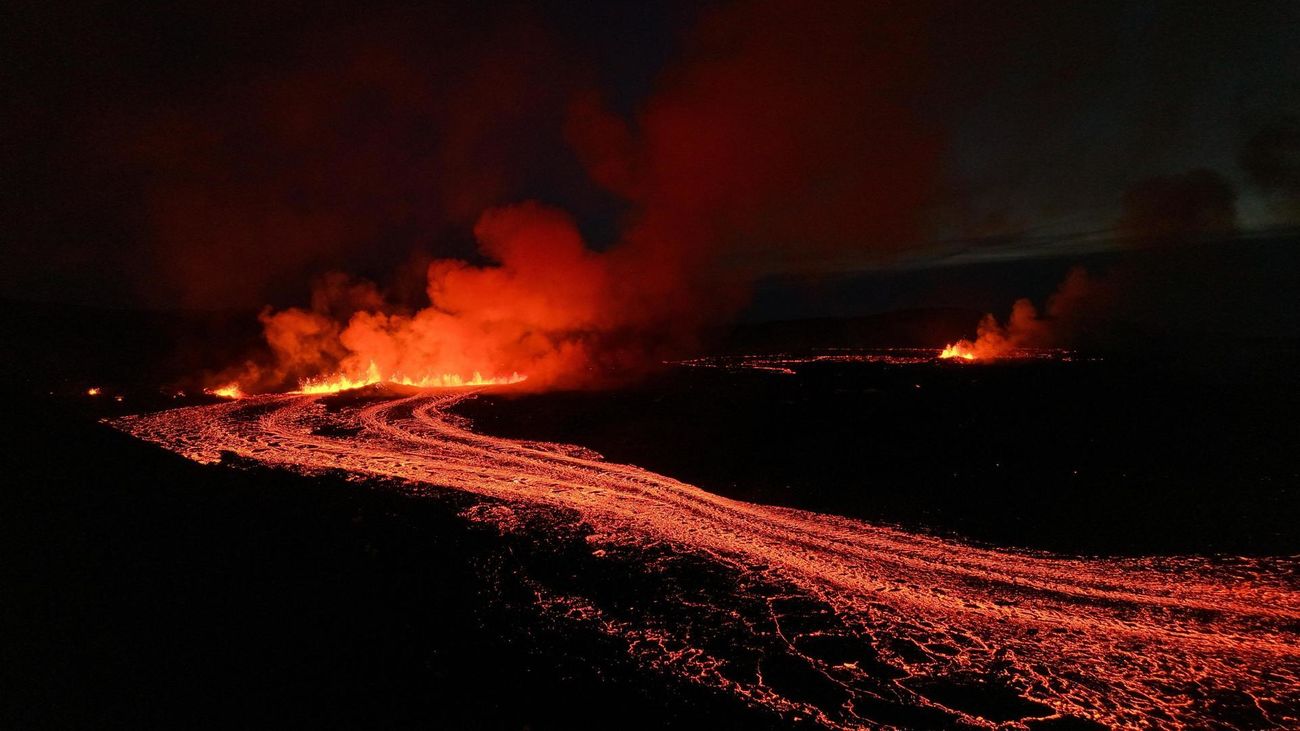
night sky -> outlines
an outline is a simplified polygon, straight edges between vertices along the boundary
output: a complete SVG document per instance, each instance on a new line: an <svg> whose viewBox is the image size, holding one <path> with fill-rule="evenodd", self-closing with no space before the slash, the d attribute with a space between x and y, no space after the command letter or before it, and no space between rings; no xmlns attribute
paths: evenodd
<svg viewBox="0 0 1300 731"><path fill-rule="evenodd" d="M1016 296L1045 297L1072 265L1127 271L1124 280L1165 294L1133 310L1267 334L1296 334L1292 300L1300 218L1300 3L1244 2L757 3L550 3L330 6L271 2L177 3L154 7L79 2L10 4L1 30L4 266L0 268L0 297L134 307L241 308L305 303L316 278L335 270L377 281L390 299L420 306L428 260L455 256L481 262L472 230L485 209L531 200L571 214L588 247L601 252L650 231L670 237L698 220L682 247L713 252L702 268L745 271L749 318L865 313L904 306L943 305L1005 309Z"/></svg>

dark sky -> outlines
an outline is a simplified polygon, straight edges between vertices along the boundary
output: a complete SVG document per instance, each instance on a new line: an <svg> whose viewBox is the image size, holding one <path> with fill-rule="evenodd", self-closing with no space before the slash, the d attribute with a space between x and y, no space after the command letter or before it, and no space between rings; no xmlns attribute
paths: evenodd
<svg viewBox="0 0 1300 731"><path fill-rule="evenodd" d="M473 224L486 208L532 199L571 212L592 249L615 247L630 225L676 227L686 215L713 219L716 251L763 282L833 282L835 310L926 303L923 293L881 299L881 276L916 279L916 271L1042 260L1060 262L1136 247L1236 246L1285 236L1300 220L1300 3L1260 2L1146 2L854 3L810 17L801 4L539 2L344 6L266 2L139 4L10 2L0 32L3 264L0 295L16 298L154 307L249 307L305 301L313 278L335 269L376 279L395 297L418 298L430 257L475 256ZM816 313L805 295L797 305L758 286L766 316ZM1045 286L1027 273L1027 290Z"/></svg>

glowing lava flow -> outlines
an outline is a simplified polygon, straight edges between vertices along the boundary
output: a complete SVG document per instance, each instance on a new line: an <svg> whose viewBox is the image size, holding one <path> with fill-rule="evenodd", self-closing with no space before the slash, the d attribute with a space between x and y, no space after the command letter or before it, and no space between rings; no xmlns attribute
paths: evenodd
<svg viewBox="0 0 1300 731"><path fill-rule="evenodd" d="M757 370L789 375L798 375L797 367L815 364L867 363L889 365L913 365L930 362L933 358L933 350L918 348L876 348L872 349L833 349L823 352L800 354L752 354L702 357L672 362L673 365L688 367L733 370Z"/></svg>
<svg viewBox="0 0 1300 731"><path fill-rule="evenodd" d="M440 388L479 387L497 385L509 385L525 381L526 377L516 373L502 377L484 377L476 370L469 379L457 374L428 374L415 378L400 374L394 374L387 377L382 375L376 363L371 361L368 368L364 373L354 376L344 373L303 381L295 393L310 395L332 394L382 383L389 383L418 388Z"/></svg>
<svg viewBox="0 0 1300 731"><path fill-rule="evenodd" d="M909 366L934 362L936 352L931 348L896 348L832 349L827 351L799 354L751 354L702 357L669 363L683 367L764 371L786 375L797 375L802 366L832 364L867 363L891 366ZM1039 348L1007 347L996 351L962 340L944 347L938 354L938 359L963 361L1005 359L1071 362L1079 356L1074 351L1061 348ZM1099 360L1093 355L1089 360Z"/></svg>
<svg viewBox="0 0 1300 731"><path fill-rule="evenodd" d="M684 613L711 602L719 606L697 627L675 618L650 620L651 607L612 608L587 599L538 593L538 602L625 641L632 656L785 714L837 728L914 726L1030 728L1048 718L1086 719L1113 727L1299 727L1300 723L1300 591L1297 559L1069 558L982 547L832 516L730 500L634 466L608 463L579 448L490 437L474 433L447 410L472 394L458 391L382 400L335 399L298 395L268 396L118 419L115 427L204 463L218 462L224 452L306 474L339 469L363 477L397 478L417 492L441 486L499 500L476 515L506 522L513 509L571 511L581 518L596 557L627 550L695 557L733 578L709 594L665 598ZM753 648L785 647L799 672L824 693L792 693L769 650L733 649L750 640ZM999 706L971 706L969 688L1000 689L1012 699ZM903 712L930 713L921 722ZM760 603L759 612L735 609Z"/></svg>

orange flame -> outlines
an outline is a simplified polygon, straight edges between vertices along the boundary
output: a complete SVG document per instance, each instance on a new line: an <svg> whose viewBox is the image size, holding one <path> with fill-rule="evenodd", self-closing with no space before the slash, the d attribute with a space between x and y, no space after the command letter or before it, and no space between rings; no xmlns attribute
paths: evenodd
<svg viewBox="0 0 1300 731"><path fill-rule="evenodd" d="M239 399L244 397L245 395L237 383L231 383L220 387L212 389L205 389L205 393L222 398L233 399Z"/></svg>
<svg viewBox="0 0 1300 731"><path fill-rule="evenodd" d="M99 387L92 387L87 390L87 395L92 396L96 396L100 395L102 391Z"/></svg>
<svg viewBox="0 0 1300 731"><path fill-rule="evenodd" d="M343 373L300 381L299 389L293 393L306 394L324 394L335 393L381 383L388 383L418 388L450 388L515 384L526 380L526 376L515 373L505 376L484 377L478 370L467 378L455 373L427 374L417 377L394 373L384 376L375 362L371 361L367 369L362 373L355 375Z"/></svg>
<svg viewBox="0 0 1300 731"><path fill-rule="evenodd" d="M957 359L970 361L977 358L975 346L969 341L965 340L960 341L945 346L939 355L939 359Z"/></svg>

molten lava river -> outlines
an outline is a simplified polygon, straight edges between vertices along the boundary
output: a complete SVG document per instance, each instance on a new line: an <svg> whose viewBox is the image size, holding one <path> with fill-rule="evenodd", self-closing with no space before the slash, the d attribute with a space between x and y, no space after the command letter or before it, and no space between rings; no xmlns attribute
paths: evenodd
<svg viewBox="0 0 1300 731"><path fill-rule="evenodd" d="M373 396L272 395L117 419L113 426L203 463L219 462L225 453L305 474L342 471L357 480L399 484L416 496L455 489L476 496L465 517L507 532L533 514L567 515L580 528L588 567L597 566L594 584L619 584L625 571L682 572L655 601L614 601L577 590L536 587L537 612L623 642L633 663L723 691L790 719L832 728L1256 727L1300 729L1300 558L1074 558L980 546L839 517L727 499L634 466L613 464L580 447L490 437L475 433L450 408L473 395L471 388L402 395L376 389Z"/></svg>

